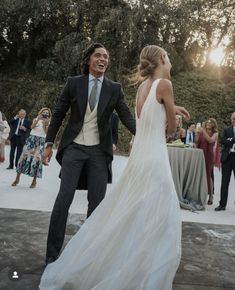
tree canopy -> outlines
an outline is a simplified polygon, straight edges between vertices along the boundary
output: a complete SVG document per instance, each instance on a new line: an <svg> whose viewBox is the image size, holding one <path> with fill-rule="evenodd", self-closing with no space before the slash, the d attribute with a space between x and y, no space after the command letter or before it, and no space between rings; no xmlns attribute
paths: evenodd
<svg viewBox="0 0 235 290"><path fill-rule="evenodd" d="M206 102L209 107L214 108L213 116L220 114L218 118L222 127L226 121L233 105L234 111L234 91L235 75L234 71L235 49L235 0L149 0L133 1L116 0L112 1L104 0L2 0L0 14L0 89L1 107L9 114L18 107L25 106L33 115L40 105L46 104L52 106L67 76L80 74L80 63L83 50L92 42L102 42L110 52L111 60L108 76L115 80L122 82L127 93L128 102L133 106L134 100L134 91L127 86L127 76L137 64L140 51L146 44L155 44L163 47L169 53L172 64L173 83L175 83L175 91L176 101L186 106L194 104L192 110L193 119L200 118L201 113L207 116ZM223 52L221 66L217 67L213 64L210 56L215 48L220 48ZM227 98L229 105L222 99ZM218 104L211 107L210 104Z"/></svg>

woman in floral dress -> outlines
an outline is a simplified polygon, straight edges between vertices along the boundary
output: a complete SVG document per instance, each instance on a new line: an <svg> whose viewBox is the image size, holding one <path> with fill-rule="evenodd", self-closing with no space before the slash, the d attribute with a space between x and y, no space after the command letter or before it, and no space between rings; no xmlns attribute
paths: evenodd
<svg viewBox="0 0 235 290"><path fill-rule="evenodd" d="M42 178L42 154L44 150L45 139L50 121L51 117L51 112L49 108L43 107L39 112L37 117L33 121L31 128L30 136L28 137L24 146L23 151L19 160L16 171L17 173L15 181L12 184L12 186L16 186L20 180L20 176L22 173L33 177L32 184L31 182L30 188L36 188L36 178Z"/></svg>

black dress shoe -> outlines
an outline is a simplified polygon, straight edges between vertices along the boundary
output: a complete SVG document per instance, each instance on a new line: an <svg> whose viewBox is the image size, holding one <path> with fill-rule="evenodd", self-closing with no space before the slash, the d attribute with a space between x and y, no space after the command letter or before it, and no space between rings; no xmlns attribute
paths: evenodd
<svg viewBox="0 0 235 290"><path fill-rule="evenodd" d="M13 167L9 166L5 169L13 169Z"/></svg>
<svg viewBox="0 0 235 290"><path fill-rule="evenodd" d="M226 206L222 206L220 205L214 209L216 210L214 211L219 211L227 209L224 207Z"/></svg>
<svg viewBox="0 0 235 290"><path fill-rule="evenodd" d="M47 265L54 262L55 260L56 262L57 257L53 256L48 256L47 258L46 256L45 264Z"/></svg>

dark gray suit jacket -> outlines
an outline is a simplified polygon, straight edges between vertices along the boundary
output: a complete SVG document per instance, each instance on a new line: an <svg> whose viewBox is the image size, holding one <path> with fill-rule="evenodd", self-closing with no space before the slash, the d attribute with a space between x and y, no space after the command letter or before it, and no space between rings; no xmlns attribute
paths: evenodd
<svg viewBox="0 0 235 290"><path fill-rule="evenodd" d="M231 127L225 128L223 132L223 134L221 140L222 147L221 162L222 162L226 161L229 156L231 147L232 147L235 142L234 134L232 125ZM227 140L228 138L232 138L231 140Z"/></svg>
<svg viewBox="0 0 235 290"><path fill-rule="evenodd" d="M21 144L24 145L26 140L28 137L30 133L31 129L31 121L25 118L22 125L26 128L26 131L19 129L18 134L20 136ZM8 123L10 126L10 131L8 139L11 140L15 133L18 125L19 119L20 118L14 119L16 118L12 118Z"/></svg>
<svg viewBox="0 0 235 290"><path fill-rule="evenodd" d="M62 136L58 149L56 157L57 161L61 164L62 163L63 151L69 144L71 144L82 128L88 100L88 75L79 75L81 76L69 77L55 107L46 138L46 142L54 142L57 133L68 110L71 109L70 117ZM124 97L121 85L106 78L104 78L101 90L98 106L98 127L100 138L100 144L101 148L106 155L106 159L109 172L109 177L108 182L110 183L112 179L111 163L113 159L112 141L112 137L110 123L110 118L113 111L116 110L121 121L134 136L136 128L136 122L124 101ZM85 169L84 169L81 175L78 186L79 189L87 189Z"/></svg>

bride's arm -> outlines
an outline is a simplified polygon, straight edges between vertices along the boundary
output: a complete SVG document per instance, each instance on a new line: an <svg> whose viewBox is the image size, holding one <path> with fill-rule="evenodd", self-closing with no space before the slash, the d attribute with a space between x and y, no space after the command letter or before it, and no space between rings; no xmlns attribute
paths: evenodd
<svg viewBox="0 0 235 290"><path fill-rule="evenodd" d="M171 81L165 79L161 79L157 88L156 97L157 101L164 104L166 112L167 118L167 134L168 136L174 134L176 130L176 124L175 109L173 97L173 90Z"/></svg>

